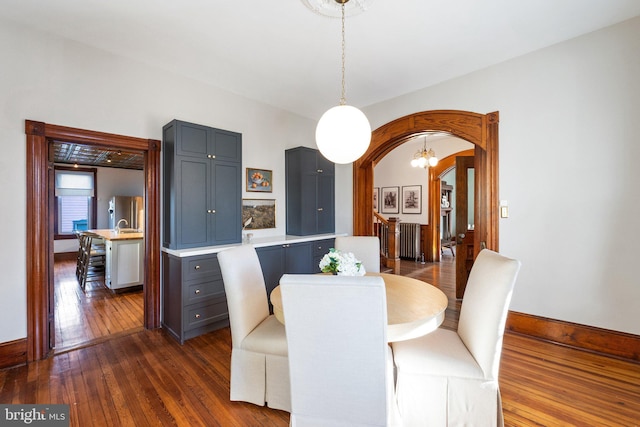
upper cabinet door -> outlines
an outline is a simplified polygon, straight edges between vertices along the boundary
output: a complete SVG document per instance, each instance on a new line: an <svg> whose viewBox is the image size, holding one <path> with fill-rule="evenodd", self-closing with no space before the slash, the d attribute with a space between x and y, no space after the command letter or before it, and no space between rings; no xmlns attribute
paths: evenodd
<svg viewBox="0 0 640 427"><path fill-rule="evenodd" d="M241 134L233 132L216 129L212 129L214 145L212 152L215 156L216 160L224 161L239 162L241 161L242 149L242 138Z"/></svg>
<svg viewBox="0 0 640 427"><path fill-rule="evenodd" d="M211 132L211 128L205 126L179 121L174 121L176 127L177 139L179 142L176 146L176 155L186 156L207 158L207 156L213 154L213 136Z"/></svg>
<svg viewBox="0 0 640 427"><path fill-rule="evenodd" d="M325 176L329 175L334 177L335 173L335 164L329 160L324 157L323 155L318 152L316 156L316 172L324 175Z"/></svg>

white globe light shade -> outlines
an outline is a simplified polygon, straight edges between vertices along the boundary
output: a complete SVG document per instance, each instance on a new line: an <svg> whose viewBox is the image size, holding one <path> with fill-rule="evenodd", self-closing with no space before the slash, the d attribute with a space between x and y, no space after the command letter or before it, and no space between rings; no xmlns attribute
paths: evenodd
<svg viewBox="0 0 640 427"><path fill-rule="evenodd" d="M371 128L369 122L364 113L355 107L347 105L340 105L330 109L323 114L318 123L316 129L316 141L318 148L322 155L332 162L340 164L352 163L363 155L368 149L371 139Z"/></svg>
<svg viewBox="0 0 640 427"><path fill-rule="evenodd" d="M433 167L437 165L438 164L438 160L437 157L433 156L435 157L430 157L428 161L429 165L429 166Z"/></svg>

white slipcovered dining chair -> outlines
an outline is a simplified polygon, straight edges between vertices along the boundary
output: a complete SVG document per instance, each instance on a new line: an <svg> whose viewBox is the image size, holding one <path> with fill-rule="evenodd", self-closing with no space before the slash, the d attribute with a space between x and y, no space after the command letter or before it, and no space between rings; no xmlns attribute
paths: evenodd
<svg viewBox="0 0 640 427"><path fill-rule="evenodd" d="M382 277L315 275L285 275L280 280L283 309L288 341L291 385L291 409L290 427L378 426L399 425L394 393L393 360L386 336L387 323L385 286Z"/></svg>
<svg viewBox="0 0 640 427"><path fill-rule="evenodd" d="M366 272L375 273L380 273L380 242L378 236L336 236L334 247L342 252L352 252L356 258L362 262Z"/></svg>
<svg viewBox="0 0 640 427"><path fill-rule="evenodd" d="M243 245L220 251L218 258L222 274L228 307L232 342L230 398L233 401L243 401L282 410L290 411L290 392L287 344L284 326L269 311L266 289L260 263L255 248L251 245Z"/></svg>
<svg viewBox="0 0 640 427"><path fill-rule="evenodd" d="M502 408L498 382L499 369L505 323L514 285L521 263L484 248L479 254L472 268L463 298L457 331L440 329L420 338L392 343L394 359L397 370L397 395L399 410L405 426L503 426Z"/></svg>

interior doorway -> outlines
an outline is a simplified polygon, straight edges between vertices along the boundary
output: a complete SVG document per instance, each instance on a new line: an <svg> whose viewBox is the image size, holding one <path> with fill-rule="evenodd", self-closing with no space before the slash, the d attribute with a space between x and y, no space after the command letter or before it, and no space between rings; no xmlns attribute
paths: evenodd
<svg viewBox="0 0 640 427"><path fill-rule="evenodd" d="M27 120L25 126L27 149L27 247L27 362L46 358L51 350L51 334L55 333L53 298L52 292L54 275L52 209L51 203L42 203L51 199L53 184L53 166L49 158L49 141L64 141L90 145L111 146L127 150L135 150L143 152L145 189L144 252L145 263L144 272L144 328L153 329L160 326L160 231L160 217L159 213L160 199L160 141L119 135L66 127Z"/></svg>
<svg viewBox="0 0 640 427"><path fill-rule="evenodd" d="M402 117L386 124L373 131L371 143L366 153L353 164L354 202L353 227L354 235L371 235L373 231L373 174L375 164L396 147L421 133L432 131L446 132L474 144L475 183L474 206L474 247L475 255L482 246L498 251L498 197L498 133L499 113L480 114L471 112L451 110L436 110L417 113ZM425 256L427 261L432 261L439 256L439 229L435 226L437 216L430 216L428 229L431 243ZM434 179L430 181L429 206L440 206L440 188L433 188Z"/></svg>
<svg viewBox="0 0 640 427"><path fill-rule="evenodd" d="M113 269L107 268L107 261L113 260L112 246L103 239L94 237L91 242L97 256L93 257L97 265L90 271L84 266L80 244L84 233L104 232L115 228L116 222L114 204L119 203L117 217L126 216L125 220L130 229L143 229L144 172L143 152L126 152L119 148L111 146L91 146L69 142L49 141L49 160L53 159L55 171L71 179L77 174L94 177L87 185L93 188L84 191L81 196L77 195L78 190L63 185L64 180L57 180L53 203L56 219L54 229L54 271L51 291L54 297L54 330L50 337L50 348L54 348L56 353L66 351L117 336L143 330L144 306L142 271L143 260L140 251L135 251L127 267L140 266L120 275L135 283L128 286L119 283L116 276L112 282L110 274L116 275Z"/></svg>
<svg viewBox="0 0 640 427"><path fill-rule="evenodd" d="M441 201L443 177L451 171L455 171L457 156L474 156L474 150L465 150L450 155L444 158L440 159L437 165L429 169L429 192L438 197L430 197L429 210L429 219L435 224L440 224L442 217ZM438 234L433 244L434 248L431 261L437 262L440 261L443 252L441 234L441 228L436 230ZM457 224L454 222L457 217L454 210L452 212L450 222L452 238L457 235ZM454 207L457 206L453 197L450 202ZM455 185L455 176L451 183ZM432 202L437 198L437 202Z"/></svg>

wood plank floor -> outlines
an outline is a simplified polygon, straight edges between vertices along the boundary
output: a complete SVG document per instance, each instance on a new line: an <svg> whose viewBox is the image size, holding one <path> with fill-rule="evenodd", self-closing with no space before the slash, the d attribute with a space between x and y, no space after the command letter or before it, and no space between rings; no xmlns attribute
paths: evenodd
<svg viewBox="0 0 640 427"><path fill-rule="evenodd" d="M54 269L55 309L55 348L57 352L63 351L93 342L103 340L115 335L143 329L143 312L144 308L143 293L141 288L114 294L104 286L104 281L100 280L87 282L85 292L81 290L75 275L76 261L64 260L55 262Z"/></svg>
<svg viewBox="0 0 640 427"><path fill-rule="evenodd" d="M0 403L70 403L71 426L288 426L288 413L246 403L229 401L229 377L231 342L229 329L225 328L190 340L182 346L161 330L135 332L71 351L63 352L43 361L0 371ZM638 426L640 418L640 365L544 342L508 332L505 337L500 376L506 426ZM438 284L448 296L452 289L444 274L432 265L407 264L403 261L403 268L419 278L431 275L430 283L443 282ZM450 306L447 323L457 324L454 301Z"/></svg>

